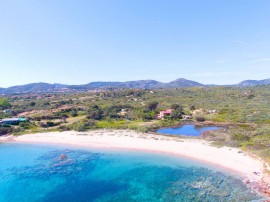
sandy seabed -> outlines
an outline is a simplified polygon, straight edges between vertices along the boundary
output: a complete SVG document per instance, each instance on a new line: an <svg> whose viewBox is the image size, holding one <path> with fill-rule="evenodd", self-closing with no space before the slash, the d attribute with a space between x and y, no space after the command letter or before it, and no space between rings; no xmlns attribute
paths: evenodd
<svg viewBox="0 0 270 202"><path fill-rule="evenodd" d="M264 174L267 168L267 164L260 159L250 155L236 148L222 147L217 147L211 146L211 142L199 139L184 139L177 137L145 133L141 133L130 130L114 130L102 129L93 131L81 132L71 131L30 134L18 136L4 136L0 137L0 142L8 142L12 141L24 143L39 143L66 144L78 146L129 149L133 149L145 151L159 152L177 155L193 159L224 168L229 171L239 174L243 178L245 183L250 184L254 190L255 189L270 196L270 179L268 175Z"/></svg>

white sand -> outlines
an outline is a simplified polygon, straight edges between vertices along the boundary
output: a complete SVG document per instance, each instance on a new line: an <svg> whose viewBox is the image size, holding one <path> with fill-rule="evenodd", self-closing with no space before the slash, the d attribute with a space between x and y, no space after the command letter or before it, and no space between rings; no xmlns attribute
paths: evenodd
<svg viewBox="0 0 270 202"><path fill-rule="evenodd" d="M231 171L237 172L248 179L251 182L255 181L259 182L263 179L264 163L259 159L251 156L235 148L223 147L220 148L212 146L207 141L196 139L182 139L174 137L152 134L139 133L134 131L126 130L95 130L97 131L81 132L70 131L64 132L56 132L33 134L24 135L12 138L14 141L28 143L43 143L66 144L79 146L100 147L113 148L134 149L175 154L199 160L218 166L225 168ZM10 136L5 138L10 142L11 138ZM254 172L258 172L259 174L254 174ZM2 137L2 141L4 141L4 137Z"/></svg>

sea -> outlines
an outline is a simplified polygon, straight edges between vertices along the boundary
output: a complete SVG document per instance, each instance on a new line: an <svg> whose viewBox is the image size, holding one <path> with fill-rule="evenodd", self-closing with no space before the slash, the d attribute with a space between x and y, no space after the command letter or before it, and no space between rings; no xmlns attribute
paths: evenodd
<svg viewBox="0 0 270 202"><path fill-rule="evenodd" d="M129 150L75 147L70 146L41 144L3 143L0 146L0 202L103 202L163 202L207 201L211 202L226 201L263 201L262 196L255 192L243 182L241 178L220 168L216 168L212 166L186 158L166 154Z"/></svg>

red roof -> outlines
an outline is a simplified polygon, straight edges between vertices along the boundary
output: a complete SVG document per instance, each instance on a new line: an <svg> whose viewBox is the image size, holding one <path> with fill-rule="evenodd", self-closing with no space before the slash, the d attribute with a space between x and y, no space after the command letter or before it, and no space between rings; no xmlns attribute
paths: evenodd
<svg viewBox="0 0 270 202"><path fill-rule="evenodd" d="M173 109L167 109L160 112L161 113L168 114L172 113Z"/></svg>

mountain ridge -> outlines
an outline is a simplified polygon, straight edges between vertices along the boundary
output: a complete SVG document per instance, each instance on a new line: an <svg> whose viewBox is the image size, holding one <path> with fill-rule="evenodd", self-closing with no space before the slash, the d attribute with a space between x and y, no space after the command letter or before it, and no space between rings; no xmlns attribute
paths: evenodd
<svg viewBox="0 0 270 202"><path fill-rule="evenodd" d="M240 86L250 86L265 85L270 85L270 77L269 79L257 80L245 80L237 84Z"/></svg>
<svg viewBox="0 0 270 202"><path fill-rule="evenodd" d="M26 85L19 85L13 86L6 88L0 88L0 94L28 93L54 92L77 91L95 90L102 89L107 90L111 89L132 88L146 89L165 88L182 88L186 87L205 86L213 86L211 85L207 85L194 81L183 78L179 78L167 83L161 82L154 80L140 80L120 82L102 81L91 82L86 84L78 85L71 85L56 83L52 84L43 82L24 84ZM229 86L243 87L263 85L270 85L270 79L265 79L263 80L244 80L237 84L231 85ZM219 86L225 86L224 84Z"/></svg>

